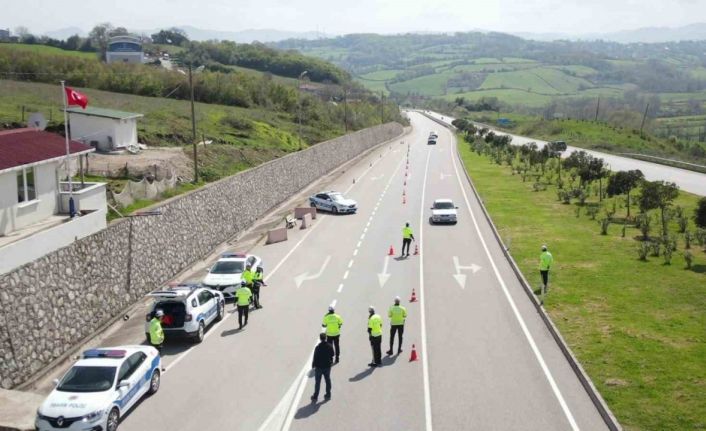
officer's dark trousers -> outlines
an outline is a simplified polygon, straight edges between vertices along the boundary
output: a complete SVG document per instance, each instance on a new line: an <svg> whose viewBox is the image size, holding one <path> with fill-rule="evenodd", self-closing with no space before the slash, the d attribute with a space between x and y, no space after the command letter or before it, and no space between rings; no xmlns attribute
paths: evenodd
<svg viewBox="0 0 706 431"><path fill-rule="evenodd" d="M411 243L411 238L403 238L402 252L401 253L402 255L409 254L409 251ZM405 249L406 247L406 251L405 253Z"/></svg>
<svg viewBox="0 0 706 431"><path fill-rule="evenodd" d="M339 345L340 335L336 336L327 336L327 341L328 343L333 345L335 353L336 360L338 360L340 356L340 349Z"/></svg>
<svg viewBox="0 0 706 431"><path fill-rule="evenodd" d="M260 286L258 285L254 285L252 289L253 297L253 304L255 308L259 308L260 306L259 298L260 290Z"/></svg>
<svg viewBox="0 0 706 431"><path fill-rule="evenodd" d="M382 364L382 353L381 351L382 335L378 336L370 336L370 341L372 349L373 357L373 363L380 365Z"/></svg>
<svg viewBox="0 0 706 431"><path fill-rule="evenodd" d="M543 284L546 288L548 286L549 270L540 270L541 275Z"/></svg>
<svg viewBox="0 0 706 431"><path fill-rule="evenodd" d="M331 367L324 368L315 368L315 390L312 398L317 399L320 391L320 385L322 376L324 377L326 388L325 396L330 398L332 386L330 376Z"/></svg>
<svg viewBox="0 0 706 431"><path fill-rule="evenodd" d="M403 340L404 325L392 325L391 327L390 338L390 346L389 351L391 352L393 349L395 335L397 332L399 336L398 339L398 352L401 351L401 348Z"/></svg>
<svg viewBox="0 0 706 431"><path fill-rule="evenodd" d="M237 307L238 313L238 319L239 325L241 328L245 325L247 325L248 321L249 305L245 305L245 306L238 305Z"/></svg>

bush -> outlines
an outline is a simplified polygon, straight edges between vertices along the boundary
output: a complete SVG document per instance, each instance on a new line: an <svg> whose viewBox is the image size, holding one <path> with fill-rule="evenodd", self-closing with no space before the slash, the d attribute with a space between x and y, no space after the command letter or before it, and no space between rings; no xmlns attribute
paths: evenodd
<svg viewBox="0 0 706 431"><path fill-rule="evenodd" d="M640 242L637 249L639 257L639 260L644 261L646 261L650 250L650 245L648 242L644 241Z"/></svg>
<svg viewBox="0 0 706 431"><path fill-rule="evenodd" d="M599 211L599 207L594 205L587 207L586 212L586 214L592 219L590 220L595 220L597 215Z"/></svg>
<svg viewBox="0 0 706 431"><path fill-rule="evenodd" d="M637 224L642 234L643 240L649 240L649 234L651 230L652 217L649 214L643 213L637 216Z"/></svg>
<svg viewBox="0 0 706 431"><path fill-rule="evenodd" d="M673 238L666 238L664 242L663 252L664 264L667 265L671 265L671 261L673 253L676 249L676 240Z"/></svg>
<svg viewBox="0 0 706 431"><path fill-rule="evenodd" d="M684 216L683 215L677 217L677 221L679 230L679 233L685 233L686 230L688 226L688 219Z"/></svg>
<svg viewBox="0 0 706 431"><path fill-rule="evenodd" d="M693 258L693 254L689 251L687 250L683 252L683 256L686 263L686 269L690 269L692 268Z"/></svg>
<svg viewBox="0 0 706 431"><path fill-rule="evenodd" d="M698 227L706 229L706 197L702 197L698 202L697 208L695 210L694 219L695 223Z"/></svg>
<svg viewBox="0 0 706 431"><path fill-rule="evenodd" d="M690 230L686 230L684 233L685 247L687 250L691 248L691 243L693 239L693 235Z"/></svg>
<svg viewBox="0 0 706 431"><path fill-rule="evenodd" d="M659 241L655 240L656 241L651 241L650 244L651 256L655 257L659 257L661 249L661 245Z"/></svg>
<svg viewBox="0 0 706 431"><path fill-rule="evenodd" d="M562 191L562 203L565 204L570 204L572 195L571 193L566 191Z"/></svg>
<svg viewBox="0 0 706 431"><path fill-rule="evenodd" d="M699 228L696 232L695 236L699 246L704 247L706 246L706 229Z"/></svg>
<svg viewBox="0 0 706 431"><path fill-rule="evenodd" d="M606 217L605 217L600 220L601 231L601 235L607 235L608 231L608 228L610 224L610 218Z"/></svg>

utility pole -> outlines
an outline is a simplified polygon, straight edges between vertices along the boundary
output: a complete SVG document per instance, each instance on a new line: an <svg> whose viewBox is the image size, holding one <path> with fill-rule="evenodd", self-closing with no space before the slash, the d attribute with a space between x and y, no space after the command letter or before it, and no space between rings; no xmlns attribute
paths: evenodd
<svg viewBox="0 0 706 431"><path fill-rule="evenodd" d="M344 85L343 92L344 90L344 125L345 131L347 134L348 130L347 113L347 89Z"/></svg>
<svg viewBox="0 0 706 431"><path fill-rule="evenodd" d="M194 91L192 77L192 64L193 63L189 62L188 69L188 73L190 92L191 115L192 125L192 135L193 151L194 173L194 178L193 182L198 184L198 170L197 151L195 114L194 99Z"/></svg>
<svg viewBox="0 0 706 431"><path fill-rule="evenodd" d="M645 124L646 118L649 108L649 103L648 103L645 110L642 121L640 129L640 136L642 136L644 124Z"/></svg>
<svg viewBox="0 0 706 431"><path fill-rule="evenodd" d="M600 105L600 98L599 96L597 103L596 111L595 116L595 120L593 121L597 122L598 120L599 111Z"/></svg>

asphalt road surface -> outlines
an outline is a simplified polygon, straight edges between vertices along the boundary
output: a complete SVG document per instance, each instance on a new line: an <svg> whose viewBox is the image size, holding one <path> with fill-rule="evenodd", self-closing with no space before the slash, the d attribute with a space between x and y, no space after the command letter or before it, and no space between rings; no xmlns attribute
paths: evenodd
<svg viewBox="0 0 706 431"><path fill-rule="evenodd" d="M641 170L647 180L652 181L662 180L676 183L683 190L701 196L706 196L706 175L698 172L682 169L635 159L613 155L601 152L568 146L562 157L566 157L574 151L585 151L595 157L604 159L608 164L610 169L614 171ZM547 142L527 137L516 135L495 130L496 134L512 136L512 145L523 145L534 141L541 149ZM428 114L450 125L453 118L429 111Z"/></svg>
<svg viewBox="0 0 706 431"><path fill-rule="evenodd" d="M257 246L252 252L264 258L267 286L262 289L262 310L251 312L249 325L240 332L232 314L208 331L205 341L191 349L171 345L160 393L146 399L126 417L121 427L123 431L152 429L169 430L451 430L598 430L607 428L513 274L475 200L457 161L452 133L419 114L410 114L415 131L401 142L380 149L343 173L334 186L359 202L360 211L354 215L320 215L310 229L295 232L288 242ZM311 355L326 308L333 302L344 321L341 339L341 362L332 369L333 399L326 402L312 403ZM371 353L367 332L368 305L374 305L385 320L383 352L387 350L389 331L387 309L398 294L409 311L402 355L384 356L382 368L368 369ZM460 211L457 226L429 225L430 205L437 198L452 198ZM408 220L413 228L420 254L399 259L402 226ZM427 146L429 130L439 130L438 145ZM409 362L412 344L416 345L419 361ZM408 302L414 288L419 302ZM386 256L392 244L396 256Z"/></svg>

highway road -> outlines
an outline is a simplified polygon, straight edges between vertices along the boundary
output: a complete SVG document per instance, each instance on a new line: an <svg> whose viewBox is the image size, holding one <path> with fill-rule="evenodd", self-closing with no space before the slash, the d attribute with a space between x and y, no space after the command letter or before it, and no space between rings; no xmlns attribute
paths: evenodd
<svg viewBox="0 0 706 431"><path fill-rule="evenodd" d="M597 151L568 146L562 157L567 157L571 152L583 150L595 157L604 159L608 164L611 170L616 171L622 171L638 169L642 171L646 179L650 181L662 180L676 183L683 190L701 196L706 196L706 174L630 158L618 156ZM512 136L512 145L523 145L534 141L540 149L547 143L545 141L494 130L497 134ZM430 115L450 125L453 118L427 110L429 116Z"/></svg>
<svg viewBox="0 0 706 431"><path fill-rule="evenodd" d="M333 187L359 201L360 211L354 215L320 215L311 228L295 232L288 242L256 246L252 252L263 257L268 286L263 288L263 309L251 313L249 325L240 332L232 314L208 331L206 340L193 348L170 346L160 392L146 399L125 418L121 430L386 430L512 430L606 430L605 424L520 285L497 244L457 160L453 134L420 114L410 113L414 131L401 142L381 148L341 175ZM310 371L311 356L327 306L333 303L344 321L341 339L341 362L332 368L333 399L312 404L313 382ZM398 294L409 311L403 354L383 358L383 367L370 369L371 353L366 330L368 305L374 305L385 320L383 351L387 350L389 327L386 311ZM452 198L459 208L459 224L451 226L429 225L430 205L435 198ZM402 225L408 220L413 228L421 254L399 259ZM426 145L429 130L439 130L438 145ZM408 361L413 342L421 360ZM414 288L419 302L408 302ZM391 244L397 255L386 256Z"/></svg>

